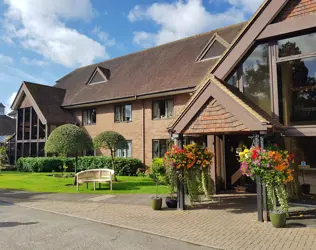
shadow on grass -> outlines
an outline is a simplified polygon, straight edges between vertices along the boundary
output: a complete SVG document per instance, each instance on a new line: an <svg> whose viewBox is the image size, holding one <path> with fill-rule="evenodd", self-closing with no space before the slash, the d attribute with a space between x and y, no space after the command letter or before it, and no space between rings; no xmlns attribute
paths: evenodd
<svg viewBox="0 0 316 250"><path fill-rule="evenodd" d="M140 187L155 187L156 184L154 182L150 181L133 182L123 181L119 181L117 182L113 182L113 190L119 191L130 190L138 190L142 188ZM96 185L96 190L101 190L99 191L106 190L104 191L109 190L109 183L104 184L104 183L101 184L101 188L100 189L98 182ZM86 184L80 184L80 188L86 188ZM93 188L93 183L89 183L89 188L90 190L92 186ZM75 186L72 184L67 184L64 186Z"/></svg>

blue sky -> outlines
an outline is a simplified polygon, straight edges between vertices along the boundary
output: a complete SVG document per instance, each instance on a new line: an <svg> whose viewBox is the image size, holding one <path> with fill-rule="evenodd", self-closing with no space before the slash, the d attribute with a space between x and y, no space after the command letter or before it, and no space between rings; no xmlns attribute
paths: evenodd
<svg viewBox="0 0 316 250"><path fill-rule="evenodd" d="M12 101L23 80L44 84L53 85L56 80L78 67L116 57L157 45L172 41L249 19L249 18L263 1L259 0L132 0L6 0L0 0L0 101L8 107Z"/></svg>

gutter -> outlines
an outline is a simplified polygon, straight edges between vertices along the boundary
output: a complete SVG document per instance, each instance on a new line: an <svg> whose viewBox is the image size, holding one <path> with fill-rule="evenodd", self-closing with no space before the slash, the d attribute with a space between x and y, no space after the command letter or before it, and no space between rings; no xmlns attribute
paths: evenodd
<svg viewBox="0 0 316 250"><path fill-rule="evenodd" d="M91 102L85 102L76 104L66 105L62 105L62 108L68 109L77 108L88 107L101 105L108 104L123 102L131 101L135 101L136 99L140 100L154 98L168 96L186 93L190 93L194 91L195 91L196 87L189 87L180 89L173 90L159 91L148 93L130 96L110 99Z"/></svg>

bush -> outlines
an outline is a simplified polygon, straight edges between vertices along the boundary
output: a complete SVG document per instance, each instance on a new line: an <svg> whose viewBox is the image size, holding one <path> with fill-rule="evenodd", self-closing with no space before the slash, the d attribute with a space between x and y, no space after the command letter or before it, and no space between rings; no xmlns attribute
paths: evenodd
<svg viewBox="0 0 316 250"><path fill-rule="evenodd" d="M72 173L74 170L75 162L75 158L55 157L42 157L38 158L19 158L16 166L18 171L27 172L58 172L62 171L62 167L64 164L68 166L67 171ZM85 156L83 157L78 157L78 171L90 169L107 168L112 168L111 159L110 157L100 156ZM116 165L117 175L124 176L137 176L137 169L143 168L143 164L140 160L132 158L116 158Z"/></svg>
<svg viewBox="0 0 316 250"><path fill-rule="evenodd" d="M150 169L151 174L153 178L157 178L159 182L159 183L166 184L167 181L166 176L166 169L164 163L164 159L162 158L154 158L151 166Z"/></svg>

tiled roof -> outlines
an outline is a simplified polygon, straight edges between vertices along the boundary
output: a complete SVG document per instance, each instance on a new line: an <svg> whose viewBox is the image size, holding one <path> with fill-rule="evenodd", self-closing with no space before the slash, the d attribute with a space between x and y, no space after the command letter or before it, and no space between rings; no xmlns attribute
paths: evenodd
<svg viewBox="0 0 316 250"><path fill-rule="evenodd" d="M100 63L79 68L57 81L56 87L66 89L66 94L63 102L63 106L69 106L87 103L100 102L115 99L133 97L146 94L184 89L194 89L217 60L205 60L201 62L195 62L196 58L216 32L222 38L229 43L233 41L235 37L247 23L241 23L234 25L166 44L135 53L105 61ZM111 76L109 81L103 84L87 85L89 79L94 71L98 66L109 70Z"/></svg>
<svg viewBox="0 0 316 250"><path fill-rule="evenodd" d="M59 88L28 82L24 82L25 86L29 91L46 120L50 124L55 124L72 123L76 122L70 112L61 108L62 103L65 95L65 90Z"/></svg>
<svg viewBox="0 0 316 250"><path fill-rule="evenodd" d="M0 136L4 136L11 135L14 133L15 133L16 125L16 120L8 116L4 115L0 115Z"/></svg>
<svg viewBox="0 0 316 250"><path fill-rule="evenodd" d="M195 117L184 131L184 134L205 134L221 132L221 133L226 132L232 132L249 131L249 129L244 125L242 121L238 120L234 115L227 111L217 100L211 98L202 109L197 113Z"/></svg>

